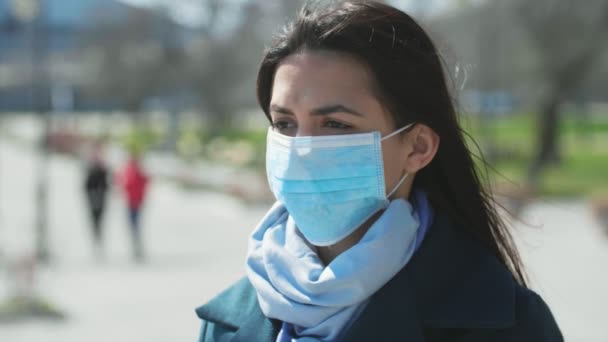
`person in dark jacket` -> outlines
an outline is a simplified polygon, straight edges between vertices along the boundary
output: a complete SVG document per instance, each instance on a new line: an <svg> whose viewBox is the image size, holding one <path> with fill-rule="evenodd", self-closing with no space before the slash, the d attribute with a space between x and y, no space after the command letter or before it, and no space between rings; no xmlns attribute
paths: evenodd
<svg viewBox="0 0 608 342"><path fill-rule="evenodd" d="M102 220L105 209L107 193L109 187L108 176L108 170L102 158L102 150L101 145L96 145L93 152L92 157L87 167L84 187L87 199L91 220L94 246L97 256L100 257L102 253L103 243Z"/></svg>
<svg viewBox="0 0 608 342"><path fill-rule="evenodd" d="M392 7L376 2L343 2L325 7L305 7L296 20L278 34L263 58L258 75L257 98L270 123L267 137L266 170L270 188L277 200L250 235L246 264L246 277L195 311L202 320L199 341L362 341L563 342L562 334L547 304L527 286L523 266L509 230L497 212L492 196L484 187L462 133L443 72L441 57L427 33L408 15Z"/></svg>

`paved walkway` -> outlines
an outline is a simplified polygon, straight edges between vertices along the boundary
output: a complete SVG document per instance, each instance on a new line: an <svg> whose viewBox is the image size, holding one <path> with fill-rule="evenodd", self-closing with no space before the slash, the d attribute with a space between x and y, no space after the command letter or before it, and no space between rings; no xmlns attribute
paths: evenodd
<svg viewBox="0 0 608 342"><path fill-rule="evenodd" d="M247 206L232 197L216 193L189 192L169 183L153 182L145 216L145 238L150 260L144 266L131 263L129 239L123 203L118 193L113 193L105 226L107 230L107 259L100 264L93 259L81 187L83 167L71 159L52 157L50 176L52 180L50 218L51 248L55 262L39 272L38 291L68 314L69 319L64 322L33 321L9 325L0 325L0 341L70 341L195 341L199 322L193 312L194 307L210 298L230 283L242 276L247 236L266 208ZM535 203L526 213L526 220L532 224L545 224L540 229L518 225L517 236L535 288L545 297L567 337L566 341L583 342L608 342L607 315L605 311L608 306L608 243L582 202ZM34 159L32 152L0 142L0 249L9 255L17 255L31 249L33 238ZM6 294L6 276L0 278L0 297Z"/></svg>
<svg viewBox="0 0 608 342"><path fill-rule="evenodd" d="M561 202L537 203L529 207L524 214L524 219L529 225L518 224L516 233L517 241L530 275L532 288L539 292L552 309L561 328L568 342L604 342L608 340L608 234L601 230L599 224L593 217L587 204L580 201L565 201Z"/></svg>
<svg viewBox="0 0 608 342"><path fill-rule="evenodd" d="M107 257L105 262L99 263L93 258L86 214L81 189L83 170L79 164L70 159L54 157L51 163L51 197L50 218L51 250L54 262L51 266L41 270L38 281L38 291L70 316L66 322L50 322L36 321L11 325L0 325L0 341L18 342L23 341L195 341L199 323L193 311L195 306L203 303L227 285L241 277L245 254L247 235L263 214L265 208L246 206L234 198L216 193L188 192L170 183L152 182L144 219L144 231L149 261L142 266L131 262L130 245L124 204L117 191L112 194L106 223ZM33 233L34 170L35 160L29 152L0 142L0 250L12 257L32 249ZM1 272L0 289L6 295L7 276Z"/></svg>

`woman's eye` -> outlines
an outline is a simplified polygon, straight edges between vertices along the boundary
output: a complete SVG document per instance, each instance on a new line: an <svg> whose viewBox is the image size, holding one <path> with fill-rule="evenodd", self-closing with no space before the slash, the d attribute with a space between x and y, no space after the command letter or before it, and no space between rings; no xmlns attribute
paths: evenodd
<svg viewBox="0 0 608 342"><path fill-rule="evenodd" d="M347 129L352 128L352 126L335 121L331 120L328 120L325 124L326 127L334 129Z"/></svg>
<svg viewBox="0 0 608 342"><path fill-rule="evenodd" d="M280 130L279 131L294 127L293 126L293 124L289 122L285 121L278 121L272 123L272 127L276 130Z"/></svg>

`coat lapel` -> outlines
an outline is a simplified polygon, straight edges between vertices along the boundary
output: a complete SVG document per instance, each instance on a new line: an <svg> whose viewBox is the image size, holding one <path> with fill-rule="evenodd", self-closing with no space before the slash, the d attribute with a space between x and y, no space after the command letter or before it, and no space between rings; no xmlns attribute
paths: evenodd
<svg viewBox="0 0 608 342"><path fill-rule="evenodd" d="M245 277L228 289L223 292L208 303L196 309L197 315L202 319L216 324L220 324L228 329L236 331L231 341L237 342L248 342L252 341L269 342L274 342L280 328L280 321L272 320L264 316L259 306L256 293L248 279Z"/></svg>
<svg viewBox="0 0 608 342"><path fill-rule="evenodd" d="M505 328L515 324L515 296L516 282L508 269L481 243L466 233L464 227L455 227L445 215L438 215L427 237L404 271L410 275L412 289L415 294L421 320L425 326L437 328Z"/></svg>
<svg viewBox="0 0 608 342"><path fill-rule="evenodd" d="M408 274L404 272L401 272L395 277L373 296L361 315L354 323L344 337L343 341L348 342L383 341L395 341L424 342L425 340L413 293L409 285Z"/></svg>
<svg viewBox="0 0 608 342"><path fill-rule="evenodd" d="M264 316L260 309L252 310L246 320L243 321L232 340L232 342L248 342L252 341L269 342L275 342L280 328L280 322L276 320L272 320Z"/></svg>

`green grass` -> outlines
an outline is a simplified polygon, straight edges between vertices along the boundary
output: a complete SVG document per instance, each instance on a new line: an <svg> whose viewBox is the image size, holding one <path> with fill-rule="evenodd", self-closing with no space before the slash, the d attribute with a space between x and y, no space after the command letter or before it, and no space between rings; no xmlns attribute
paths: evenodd
<svg viewBox="0 0 608 342"><path fill-rule="evenodd" d="M3 302L0 302L0 323L5 322L13 322L30 318L41 318L57 320L62 320L66 318L65 314L48 302L40 298L34 297L12 297Z"/></svg>
<svg viewBox="0 0 608 342"><path fill-rule="evenodd" d="M539 186L540 195L544 197L563 197L608 195L608 121L595 118L584 121L580 120L573 116L563 118L559 128L559 141L562 153L562 162L558 165L549 167L543 172ZM521 114L513 116L493 119L487 122L481 122L471 119L465 120L465 128L483 148L486 154L490 151L488 146L493 146L494 153L488 153L495 157L490 160L491 165L503 176L491 173L491 178L499 182L511 181L520 185L524 185L528 166L533 157L535 142L535 117L530 114Z"/></svg>

